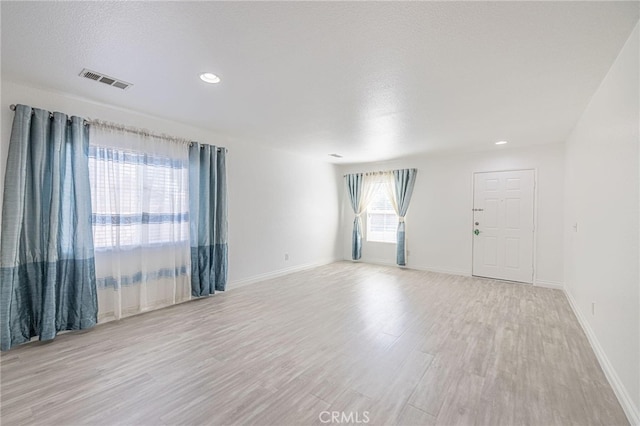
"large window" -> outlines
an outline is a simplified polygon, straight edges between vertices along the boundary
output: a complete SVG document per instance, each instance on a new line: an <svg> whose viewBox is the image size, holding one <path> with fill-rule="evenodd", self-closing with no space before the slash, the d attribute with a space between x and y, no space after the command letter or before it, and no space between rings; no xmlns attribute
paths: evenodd
<svg viewBox="0 0 640 426"><path fill-rule="evenodd" d="M375 242L397 243L397 237L398 218L393 207L383 184L377 184L372 200L367 210L367 227L366 231L367 241Z"/></svg>

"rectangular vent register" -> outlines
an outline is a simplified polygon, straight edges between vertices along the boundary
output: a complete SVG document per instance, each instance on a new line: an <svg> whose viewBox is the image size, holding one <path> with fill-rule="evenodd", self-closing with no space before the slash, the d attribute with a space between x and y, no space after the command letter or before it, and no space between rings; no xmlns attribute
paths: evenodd
<svg viewBox="0 0 640 426"><path fill-rule="evenodd" d="M129 88L133 84L106 75L98 72L87 69L83 69L79 75L79 76L98 82L114 87L125 90Z"/></svg>

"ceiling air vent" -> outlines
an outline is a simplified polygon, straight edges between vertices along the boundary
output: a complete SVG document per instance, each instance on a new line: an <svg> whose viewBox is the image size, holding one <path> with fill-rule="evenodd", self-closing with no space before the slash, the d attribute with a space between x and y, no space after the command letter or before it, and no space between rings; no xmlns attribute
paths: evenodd
<svg viewBox="0 0 640 426"><path fill-rule="evenodd" d="M79 75L79 76L87 78L94 81L100 82L107 85L121 89L126 89L133 85L132 84L97 72L87 69L83 69Z"/></svg>

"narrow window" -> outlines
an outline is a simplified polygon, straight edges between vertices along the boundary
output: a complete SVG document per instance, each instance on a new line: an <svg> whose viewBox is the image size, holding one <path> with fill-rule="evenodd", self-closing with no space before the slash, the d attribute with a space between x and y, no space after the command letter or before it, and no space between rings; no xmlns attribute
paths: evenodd
<svg viewBox="0 0 640 426"><path fill-rule="evenodd" d="M372 200L367 210L367 241L372 242L397 243L397 238L398 218L390 201L383 184L377 184Z"/></svg>

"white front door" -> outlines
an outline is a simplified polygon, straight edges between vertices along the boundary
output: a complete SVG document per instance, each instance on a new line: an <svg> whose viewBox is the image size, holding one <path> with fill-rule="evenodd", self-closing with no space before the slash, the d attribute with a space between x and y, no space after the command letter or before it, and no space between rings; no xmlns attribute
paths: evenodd
<svg viewBox="0 0 640 426"><path fill-rule="evenodd" d="M534 221L534 194L535 176L533 170L475 173L474 178L473 237L473 275L477 276L529 283L533 283L533 243Z"/></svg>

